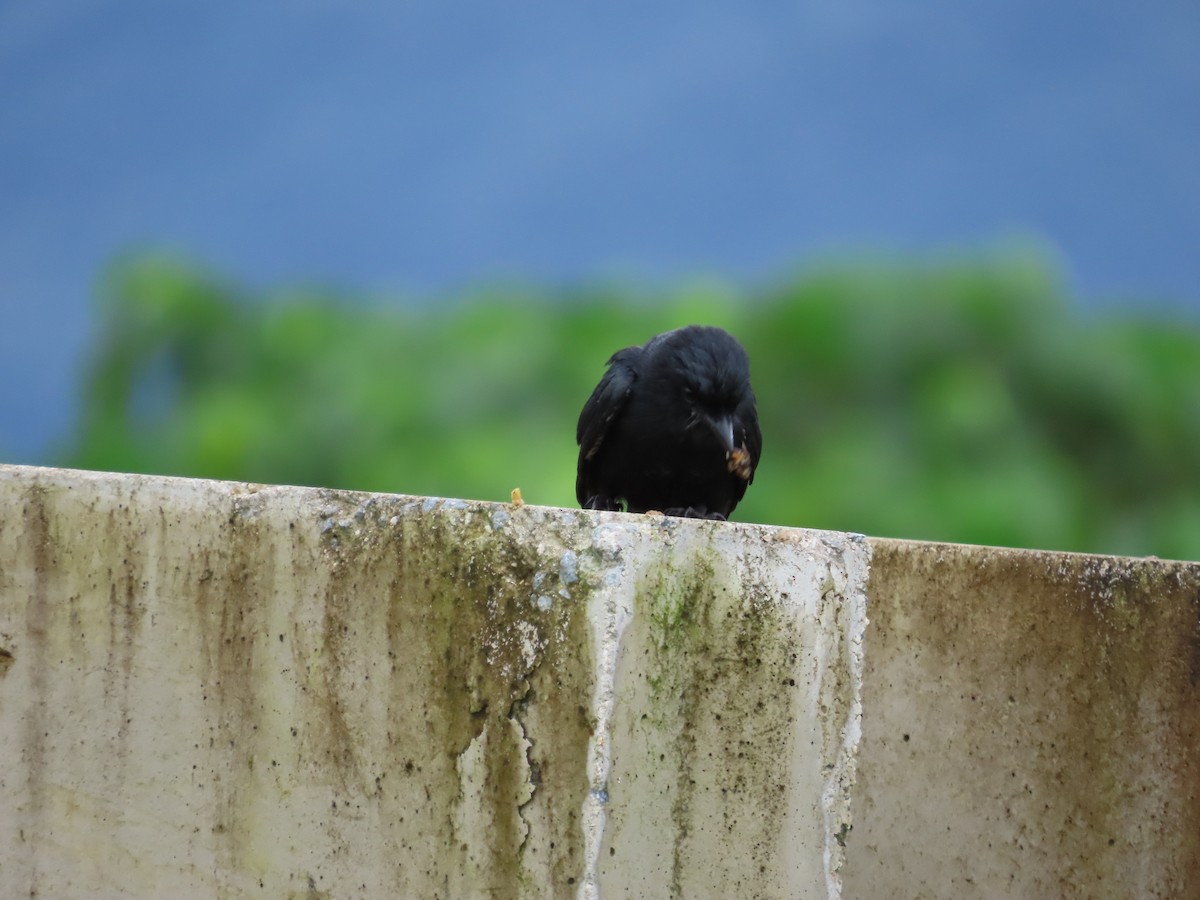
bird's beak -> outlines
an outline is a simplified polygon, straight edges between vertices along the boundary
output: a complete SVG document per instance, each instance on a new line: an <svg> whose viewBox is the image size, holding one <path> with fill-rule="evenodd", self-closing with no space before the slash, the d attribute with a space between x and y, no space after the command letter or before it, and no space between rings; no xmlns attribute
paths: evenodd
<svg viewBox="0 0 1200 900"><path fill-rule="evenodd" d="M725 457L727 470L743 480L750 481L753 475L753 461L744 443L740 446L734 446L733 420L730 416L707 420L725 449Z"/></svg>
<svg viewBox="0 0 1200 900"><path fill-rule="evenodd" d="M733 433L733 422L731 417L724 416L713 419L709 419L709 424L720 440L727 455L735 449Z"/></svg>

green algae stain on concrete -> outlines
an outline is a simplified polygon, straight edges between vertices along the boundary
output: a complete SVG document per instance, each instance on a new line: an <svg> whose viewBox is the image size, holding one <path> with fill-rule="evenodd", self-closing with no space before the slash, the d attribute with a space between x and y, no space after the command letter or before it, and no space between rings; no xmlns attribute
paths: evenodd
<svg viewBox="0 0 1200 900"><path fill-rule="evenodd" d="M679 898L718 889L736 896L773 895L784 889L773 861L785 832L797 685L803 680L792 613L742 566L734 571L714 542L719 526L693 526L670 535L655 554L663 564L647 568L637 590L638 610L625 636L627 664L618 677L622 708L644 710L617 735L620 779L612 786L612 853L631 852L620 835L634 817L655 822L648 829L673 838L656 857L624 862L623 889Z"/></svg>
<svg viewBox="0 0 1200 900"><path fill-rule="evenodd" d="M331 508L322 540L336 572L327 607L341 610L353 602L370 602L383 611L373 626L386 636L386 700L380 712L389 724L387 755L393 760L379 786L383 802L398 816L421 816L421 828L404 828L409 842L396 864L414 870L399 883L413 889L442 880L450 896L476 895L495 885L550 885L553 896L572 896L581 867L579 815L587 789L585 761L592 689L586 579L580 577L565 544L548 540L539 511L445 502L375 499L362 511ZM355 633L353 617L327 623L332 655L341 660L351 652L340 636ZM376 586L369 599L360 595L364 582ZM529 531L541 525L536 540Z"/></svg>
<svg viewBox="0 0 1200 900"><path fill-rule="evenodd" d="M774 577L779 559L753 530L699 523L657 524L641 517L185 480L119 477L96 492L76 489L97 475L47 475L45 497L33 491L18 539L19 570L0 577L21 599L21 613L0 639L14 659L0 689L29 688L34 701L17 735L32 782L19 827L91 847L89 868L66 873L100 889L115 883L168 885L171 895L574 896L599 883L597 859L661 881L642 891L604 890L604 895L699 896L788 894L771 854L797 840L782 789L794 751L793 706L806 681L794 652L796 610ZM49 878L56 856L26 852L36 871ZM97 829L115 810L135 825L127 830ZM89 785L75 792L70 813L57 800L67 784ZM134 854L137 873L113 863ZM161 798L176 798L166 820ZM46 680L29 682L33 664Z"/></svg>

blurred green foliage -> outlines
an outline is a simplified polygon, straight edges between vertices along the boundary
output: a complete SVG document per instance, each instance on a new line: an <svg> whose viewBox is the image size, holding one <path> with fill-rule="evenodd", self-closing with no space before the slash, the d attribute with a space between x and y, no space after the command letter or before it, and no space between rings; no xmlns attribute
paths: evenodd
<svg viewBox="0 0 1200 900"><path fill-rule="evenodd" d="M611 352L690 321L723 325L741 339L750 354L765 443L759 474L735 516L743 521L810 526L901 537L1200 559L1200 328L1150 321L1091 320L1070 307L1049 266L1021 259L935 268L832 269L748 294L706 284L657 296L621 288L563 291L556 295L498 291L421 307L388 307L315 292L258 297L189 265L150 257L117 265L104 282L82 421L66 463L79 467L502 500L518 485L529 503L574 506L575 419Z"/></svg>

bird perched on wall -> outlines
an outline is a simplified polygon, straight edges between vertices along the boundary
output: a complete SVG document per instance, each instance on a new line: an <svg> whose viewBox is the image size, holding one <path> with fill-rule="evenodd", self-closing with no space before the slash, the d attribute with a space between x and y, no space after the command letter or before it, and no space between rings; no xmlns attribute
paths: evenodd
<svg viewBox="0 0 1200 900"><path fill-rule="evenodd" d="M577 426L578 458L576 497L583 508L641 512L655 510L672 515L726 520L743 496L759 462L762 444L747 355L736 339L720 328L692 325L655 336L643 345L618 350L608 361L608 369L583 407Z"/></svg>

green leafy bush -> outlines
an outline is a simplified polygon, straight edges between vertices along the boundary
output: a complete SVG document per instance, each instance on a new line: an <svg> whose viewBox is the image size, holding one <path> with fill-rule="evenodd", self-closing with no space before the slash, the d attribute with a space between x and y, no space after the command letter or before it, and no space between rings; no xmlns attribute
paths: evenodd
<svg viewBox="0 0 1200 900"><path fill-rule="evenodd" d="M747 293L706 285L654 295L619 288L563 291L560 295L494 291L432 305L379 305L314 291L259 297L188 265L150 257L116 266L101 289L100 323L77 439L64 462L81 467L502 500L518 485L529 503L574 506L575 418L613 351L689 321L723 325L740 338L750 354L765 440L763 463L736 517L746 521L840 529L901 537L1194 558L1200 557L1200 330L1162 322L1091 320L1070 307L1048 267L1021 259L937 269L892 268L815 271L786 284Z"/></svg>

